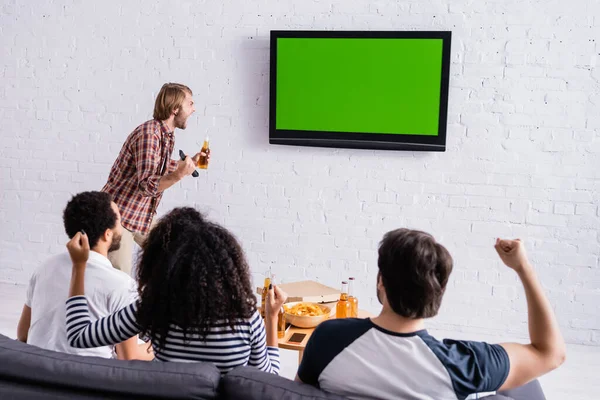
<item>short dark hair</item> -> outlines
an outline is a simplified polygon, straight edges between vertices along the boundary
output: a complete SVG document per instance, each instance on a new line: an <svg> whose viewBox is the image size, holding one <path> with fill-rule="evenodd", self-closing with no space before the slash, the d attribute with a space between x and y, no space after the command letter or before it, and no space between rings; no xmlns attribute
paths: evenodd
<svg viewBox="0 0 600 400"><path fill-rule="evenodd" d="M437 315L448 280L453 267L453 260L447 249L440 244L429 234L424 232L406 229L398 229L386 233L380 243L378 263L379 272L385 291L387 299L393 311L403 317L415 319L432 317Z"/></svg>
<svg viewBox="0 0 600 400"><path fill-rule="evenodd" d="M64 227L67 235L70 239L79 231L84 230L88 237L90 248L94 247L107 229L115 229L117 221L117 215L111 206L112 198L108 193L95 191L89 191L80 193L74 196L67 204L63 214Z"/></svg>

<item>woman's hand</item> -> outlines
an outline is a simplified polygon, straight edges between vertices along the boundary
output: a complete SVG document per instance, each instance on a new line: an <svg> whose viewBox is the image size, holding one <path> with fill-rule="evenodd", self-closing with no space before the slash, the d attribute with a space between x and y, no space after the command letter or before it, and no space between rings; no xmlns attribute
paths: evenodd
<svg viewBox="0 0 600 400"><path fill-rule="evenodd" d="M287 298L287 294L277 286L270 286L267 295L266 302L266 314L271 317L276 318Z"/></svg>

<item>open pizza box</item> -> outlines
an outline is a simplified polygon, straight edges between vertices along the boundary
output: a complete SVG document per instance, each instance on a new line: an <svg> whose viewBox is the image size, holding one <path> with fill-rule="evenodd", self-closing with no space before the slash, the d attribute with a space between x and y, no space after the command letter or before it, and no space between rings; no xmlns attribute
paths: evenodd
<svg viewBox="0 0 600 400"><path fill-rule="evenodd" d="M333 314L335 311L335 306L340 296L340 291L330 287L314 281L307 280L298 282L285 283L278 286L289 295L286 302L304 302L321 303L331 308ZM260 296L262 293L262 288L257 288L257 292Z"/></svg>

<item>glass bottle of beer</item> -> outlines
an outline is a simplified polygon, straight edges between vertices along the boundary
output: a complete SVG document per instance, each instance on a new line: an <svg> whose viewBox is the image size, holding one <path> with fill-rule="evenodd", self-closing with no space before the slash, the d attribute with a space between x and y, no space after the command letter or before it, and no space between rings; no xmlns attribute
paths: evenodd
<svg viewBox="0 0 600 400"><path fill-rule="evenodd" d="M283 338L285 335L286 328L286 324L284 316L284 312L283 306L279 311L277 321L277 330L278 338ZM276 279L276 276L273 274L271 278L271 284L275 286L278 283Z"/></svg>
<svg viewBox="0 0 600 400"><path fill-rule="evenodd" d="M336 318L347 318L351 316L351 305L348 299L348 282L344 281L343 280L340 298L336 306Z"/></svg>
<svg viewBox="0 0 600 400"><path fill-rule="evenodd" d="M261 295L261 304L260 313L262 318L264 319L266 315L266 310L265 306L267 294L269 287L271 284L271 272L269 271L267 276L266 276L264 280L264 284Z"/></svg>
<svg viewBox="0 0 600 400"><path fill-rule="evenodd" d="M357 318L358 316L358 300L355 294L355 287L354 289L355 278L350 276L349 281L348 296L348 300L351 305L351 317L353 318Z"/></svg>
<svg viewBox="0 0 600 400"><path fill-rule="evenodd" d="M206 155L201 155L198 161L198 168L203 169L207 169L208 167L208 155L210 154L209 141L209 137L207 136L204 141L202 146L201 153L203 153Z"/></svg>

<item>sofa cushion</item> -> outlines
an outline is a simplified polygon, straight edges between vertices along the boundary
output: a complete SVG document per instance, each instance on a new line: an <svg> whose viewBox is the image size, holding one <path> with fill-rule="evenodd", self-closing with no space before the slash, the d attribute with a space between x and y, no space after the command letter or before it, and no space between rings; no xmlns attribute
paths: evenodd
<svg viewBox="0 0 600 400"><path fill-rule="evenodd" d="M336 395L327 393L310 385L292 381L288 379L275 375L263 372L253 367L239 367L228 373L222 380L221 390L227 399L264 400L347 400L346 398Z"/></svg>
<svg viewBox="0 0 600 400"><path fill-rule="evenodd" d="M94 357L86 357L51 351L22 343L0 334L0 390L6 393L11 393L11 383L15 393L36 386L54 392L58 396L62 393L72 393L78 398L85 398L84 394L88 393L92 397L102 394L106 397L119 397L124 394L133 397L208 399L216 398L221 372L211 363L184 363L168 362L124 361Z"/></svg>

